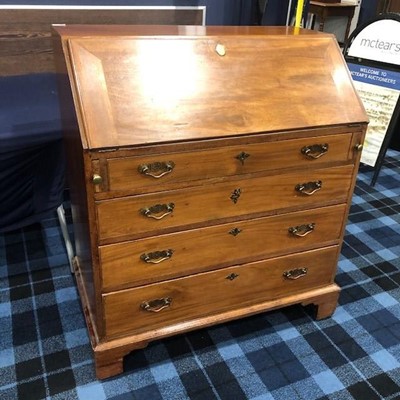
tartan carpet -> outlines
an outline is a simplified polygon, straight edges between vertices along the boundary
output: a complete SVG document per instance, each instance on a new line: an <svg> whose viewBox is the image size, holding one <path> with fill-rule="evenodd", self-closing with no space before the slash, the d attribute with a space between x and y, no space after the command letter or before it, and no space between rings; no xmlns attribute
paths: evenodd
<svg viewBox="0 0 400 400"><path fill-rule="evenodd" d="M91 400L175 399L220 400L293 400L400 399L400 153L390 149L375 187L370 186L372 173L370 168L362 166L359 173L336 280L342 290L337 309L332 317L321 321L314 321L310 308L293 306L151 343L146 349L136 351L124 358L124 374L102 381L96 381L92 354L73 277L70 273L68 262L56 216L35 225L0 235L0 400L68 399Z"/></svg>

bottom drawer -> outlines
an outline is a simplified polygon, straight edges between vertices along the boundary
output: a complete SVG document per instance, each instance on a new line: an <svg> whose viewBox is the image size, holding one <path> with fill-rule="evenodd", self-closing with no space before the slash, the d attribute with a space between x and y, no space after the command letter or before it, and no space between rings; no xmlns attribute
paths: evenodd
<svg viewBox="0 0 400 400"><path fill-rule="evenodd" d="M336 268L338 252L338 245L327 248L305 252L227 268L222 270L204 273L151 285L111 293L103 295L106 330L106 336L110 337L138 333L152 330L205 316L214 315L222 312L252 305L331 284L333 281Z"/></svg>

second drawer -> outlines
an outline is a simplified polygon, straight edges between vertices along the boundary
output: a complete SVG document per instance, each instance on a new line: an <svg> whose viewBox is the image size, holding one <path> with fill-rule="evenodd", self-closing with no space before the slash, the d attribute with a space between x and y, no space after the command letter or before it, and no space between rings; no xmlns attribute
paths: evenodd
<svg viewBox="0 0 400 400"><path fill-rule="evenodd" d="M239 219L247 216L260 217L264 214L271 213L275 214L277 210L281 210L297 208L298 210L332 204L346 203L351 184L353 169L353 164L338 167L310 170L279 175L259 177L237 180L199 187L121 198L96 202L100 245L109 243L193 228L197 227L201 224L222 223L224 219L231 218Z"/></svg>

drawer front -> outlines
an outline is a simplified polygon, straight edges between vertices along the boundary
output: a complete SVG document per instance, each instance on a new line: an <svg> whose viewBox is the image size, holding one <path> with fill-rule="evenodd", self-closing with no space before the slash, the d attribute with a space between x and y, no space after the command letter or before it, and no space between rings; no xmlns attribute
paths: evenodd
<svg viewBox="0 0 400 400"><path fill-rule="evenodd" d="M338 251L338 246L306 252L224 269L137 288L110 293L103 296L106 336L111 337L126 334L133 334L168 326L201 317L213 315L226 311L245 307L324 286L332 283L336 266Z"/></svg>
<svg viewBox="0 0 400 400"><path fill-rule="evenodd" d="M109 191L126 190L137 192L147 192L153 190L163 184L174 183L237 175L263 171L294 167L306 167L319 165L330 162L344 162L353 156L353 152L349 150L352 142L352 133L296 139L273 142L235 146L191 152L163 154L144 157L116 158L107 160Z"/></svg>
<svg viewBox="0 0 400 400"><path fill-rule="evenodd" d="M321 247L325 243L332 244L340 239L342 225L346 209L346 204L305 211L233 223L157 236L135 241L103 246L99 248L102 271L102 286L104 291L116 290L125 287L141 285L233 265L262 259L270 256L294 252L313 247Z"/></svg>
<svg viewBox="0 0 400 400"><path fill-rule="evenodd" d="M161 233L186 228L192 224L200 224L209 221L215 221L233 217L238 218L248 215L260 213L270 213L280 209L316 207L325 203L341 203L347 201L354 166L349 165L340 167L314 170L310 170L288 174L233 181L187 189L101 201L96 203L98 216L99 234L100 241L107 239L114 240L132 239ZM322 182L320 189L316 191L318 182Z"/></svg>

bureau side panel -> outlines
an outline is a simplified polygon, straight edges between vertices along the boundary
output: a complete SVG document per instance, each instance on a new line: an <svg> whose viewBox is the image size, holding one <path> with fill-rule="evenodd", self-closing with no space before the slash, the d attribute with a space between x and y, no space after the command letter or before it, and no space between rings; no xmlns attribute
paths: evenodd
<svg viewBox="0 0 400 400"><path fill-rule="evenodd" d="M364 142L367 129L367 124L361 124L358 132L355 132L352 136L352 144L350 148L352 153L353 153L354 165L351 176L349 193L347 202L347 208L345 214L345 218L343 219L341 231L341 247L343 244L343 240L350 210L352 203L352 199L354 192L355 188L360 164L362 145Z"/></svg>
<svg viewBox="0 0 400 400"><path fill-rule="evenodd" d="M93 216L94 212L92 203L93 193L91 186L86 186L86 176L90 174L91 164L91 158L89 152L83 149L71 91L71 87L63 54L62 44L54 37L54 46L56 53L56 64L58 76L58 86L60 102L60 107L63 127L64 143L67 159L67 180L70 196L74 233L75 255L75 271L85 316L88 323L91 336L97 342L102 329L101 324L102 319L99 313L99 305L96 295L97 281L96 270L97 250L96 242L97 237L95 224L89 221L94 221Z"/></svg>

